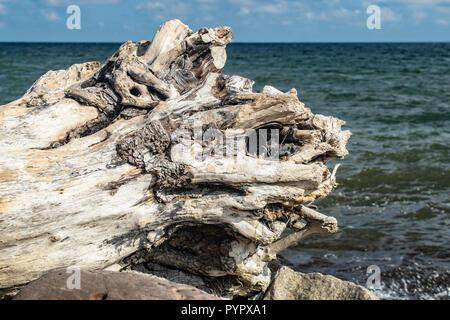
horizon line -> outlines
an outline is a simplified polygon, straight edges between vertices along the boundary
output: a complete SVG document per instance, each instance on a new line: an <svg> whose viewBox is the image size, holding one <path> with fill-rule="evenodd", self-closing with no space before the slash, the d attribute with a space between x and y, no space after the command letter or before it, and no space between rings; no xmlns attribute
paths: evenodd
<svg viewBox="0 0 450 320"><path fill-rule="evenodd" d="M437 41L308 41L302 42L298 41L294 42L280 42L276 41L272 42L267 41L263 42L246 42L244 41L230 42L229 45L232 44L416 44L425 43L429 44L434 43L450 43L450 40L442 41ZM60 41L1 41L0 39L0 44L12 43L17 44L122 44L131 40L121 41ZM132 41L135 42L142 41L144 40Z"/></svg>

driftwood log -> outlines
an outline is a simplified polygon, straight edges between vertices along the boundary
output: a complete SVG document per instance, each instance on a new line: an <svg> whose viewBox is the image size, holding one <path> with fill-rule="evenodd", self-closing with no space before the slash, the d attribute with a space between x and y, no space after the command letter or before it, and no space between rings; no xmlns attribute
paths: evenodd
<svg viewBox="0 0 450 320"><path fill-rule="evenodd" d="M266 289L270 281L270 271L266 264L280 251L309 235L337 232L337 221L308 207L315 199L326 196L335 186L335 169L331 173L324 163L335 158L341 158L347 154L346 143L352 133L340 130L345 121L312 113L298 98L295 88L284 93L268 85L259 93L252 91L253 81L239 76L230 76L222 74L226 59L225 46L233 39L229 27L203 28L195 33L177 19L162 24L152 41L126 42L103 64L96 62L76 64L65 70L49 71L36 81L22 98L0 107L0 289L4 293L34 280L49 270L74 265L92 270L103 269L115 264L126 266L133 256L207 277L233 277L239 285L233 288L233 294L242 295ZM281 235L287 228L296 231L285 237Z"/></svg>

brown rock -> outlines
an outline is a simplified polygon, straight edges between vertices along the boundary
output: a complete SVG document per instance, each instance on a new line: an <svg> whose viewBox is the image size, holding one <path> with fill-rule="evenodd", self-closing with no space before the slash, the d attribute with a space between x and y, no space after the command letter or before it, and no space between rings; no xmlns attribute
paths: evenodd
<svg viewBox="0 0 450 320"><path fill-rule="evenodd" d="M48 273L24 287L14 298L16 300L195 300L214 300L218 298L205 292L191 286L171 282L161 278L149 275L132 272L90 271L81 270L80 275L80 288L69 289L71 282L69 277L73 276L72 272L67 273L66 269L59 269ZM69 285L67 284L69 278Z"/></svg>
<svg viewBox="0 0 450 320"><path fill-rule="evenodd" d="M264 300L380 300L377 296L363 287L348 281L344 281L329 275L323 275L319 273L313 273L307 274L294 271L287 267L281 267L266 293Z"/></svg>

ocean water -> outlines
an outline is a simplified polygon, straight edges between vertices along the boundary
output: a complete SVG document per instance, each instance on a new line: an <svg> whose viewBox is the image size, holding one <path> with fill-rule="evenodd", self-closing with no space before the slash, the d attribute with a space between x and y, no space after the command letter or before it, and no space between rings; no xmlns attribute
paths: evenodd
<svg viewBox="0 0 450 320"><path fill-rule="evenodd" d="M287 264L299 271L327 273L365 286L368 278L367 267L377 265L380 271L381 289L374 291L383 299L449 299L450 295L450 81L450 43L405 44L232 44L227 47L228 58L224 73L240 75L255 80L255 90L260 90L266 83L285 91L295 86L301 100L316 113L335 116L346 121L346 127L354 133L348 144L349 155L337 162L342 164L337 174L339 187L326 198L316 202L320 211L338 218L340 228L337 234L330 236L318 236L305 240L301 245L284 251L281 255ZM63 69L74 63L97 60L104 62L121 44L0 44L0 105L20 97L37 78L48 70Z"/></svg>

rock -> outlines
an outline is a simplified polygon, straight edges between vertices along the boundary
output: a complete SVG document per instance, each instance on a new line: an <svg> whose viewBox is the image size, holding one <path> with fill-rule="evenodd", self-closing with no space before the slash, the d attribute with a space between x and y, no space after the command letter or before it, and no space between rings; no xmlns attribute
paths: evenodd
<svg viewBox="0 0 450 320"><path fill-rule="evenodd" d="M196 275L177 269L173 269L160 265L151 262L149 263L145 263L133 265L130 270L136 271L141 273L150 274L157 277L165 279L171 282L189 285L197 288L206 292L208 289L204 281L201 276Z"/></svg>
<svg viewBox="0 0 450 320"><path fill-rule="evenodd" d="M279 270L267 291L264 298L266 300L380 300L377 296L365 288L348 281L341 280L333 276L316 273L307 273L296 272L287 267L283 266Z"/></svg>
<svg viewBox="0 0 450 320"><path fill-rule="evenodd" d="M198 289L188 285L178 284L155 276L131 272L93 271L80 270L80 285L78 290L77 288L69 289L67 283L73 284L69 278L75 275L71 272L67 273L67 269L59 269L48 273L24 287L13 299L16 300L215 300L219 298Z"/></svg>

